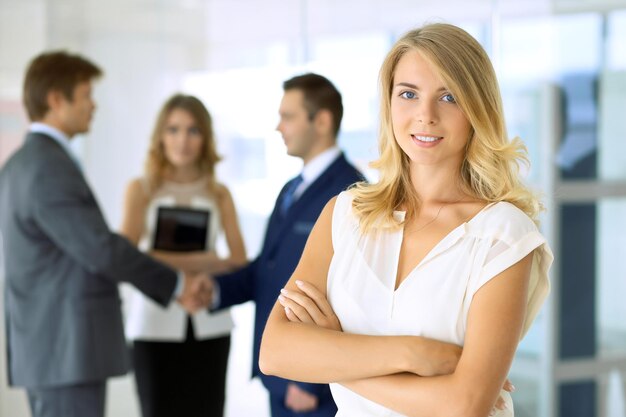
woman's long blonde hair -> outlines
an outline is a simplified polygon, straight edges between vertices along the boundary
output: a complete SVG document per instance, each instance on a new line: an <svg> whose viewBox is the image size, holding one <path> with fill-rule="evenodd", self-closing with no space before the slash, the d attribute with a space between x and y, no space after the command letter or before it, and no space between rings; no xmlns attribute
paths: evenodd
<svg viewBox="0 0 626 417"><path fill-rule="evenodd" d="M461 170L461 186L464 192L478 199L490 202L509 201L535 220L542 205L530 190L523 185L519 177L519 163L528 163L525 145L517 138L510 141L507 138L501 97L494 69L485 51L473 37L463 30L453 25L436 23L409 32L396 42L386 57L380 71L381 104L380 108L379 159L370 164L380 172L379 181L373 184L358 183L352 190L354 197L353 206L364 233L374 227L399 227L400 223L393 218L393 211L404 207L406 214L405 219L409 219L416 215L420 202L410 180L409 159L396 142L392 127L391 112L391 95L395 70L400 59L407 51L417 51L438 70L444 82L470 123L472 128Z"/></svg>
<svg viewBox="0 0 626 417"><path fill-rule="evenodd" d="M209 190L214 191L216 186L215 171L215 166L221 159L216 150L212 121L210 114L201 101L193 96L180 94L176 94L167 100L160 111L152 133L148 154L145 165L145 175L148 181L149 189L152 193L163 183L165 172L170 165L165 155L162 139L167 119L173 110L180 109L187 111L193 118L203 139L203 145L201 154L198 164L199 170L207 177Z"/></svg>

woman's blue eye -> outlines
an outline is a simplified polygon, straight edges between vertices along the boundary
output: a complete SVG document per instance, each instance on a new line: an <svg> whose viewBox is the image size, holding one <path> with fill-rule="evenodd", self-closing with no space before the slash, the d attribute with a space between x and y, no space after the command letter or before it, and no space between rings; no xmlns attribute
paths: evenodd
<svg viewBox="0 0 626 417"><path fill-rule="evenodd" d="M416 95L414 92L410 91L405 91L401 93L400 96L406 99L413 99L417 96Z"/></svg>
<svg viewBox="0 0 626 417"><path fill-rule="evenodd" d="M443 96L442 99L447 102L456 103L456 101L453 95L448 93Z"/></svg>

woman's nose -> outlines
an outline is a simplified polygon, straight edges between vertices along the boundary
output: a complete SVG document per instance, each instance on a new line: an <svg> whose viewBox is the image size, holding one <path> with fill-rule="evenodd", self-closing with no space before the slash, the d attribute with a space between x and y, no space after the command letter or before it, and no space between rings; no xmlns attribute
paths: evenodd
<svg viewBox="0 0 626 417"><path fill-rule="evenodd" d="M422 100L418 102L417 109L416 118L421 124L430 125L434 124L437 120L437 116L436 105L429 100Z"/></svg>

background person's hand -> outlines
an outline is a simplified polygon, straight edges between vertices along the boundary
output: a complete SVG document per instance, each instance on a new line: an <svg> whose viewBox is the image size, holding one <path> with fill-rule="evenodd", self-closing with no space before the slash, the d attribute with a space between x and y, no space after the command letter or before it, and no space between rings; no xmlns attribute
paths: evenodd
<svg viewBox="0 0 626 417"><path fill-rule="evenodd" d="M177 300L181 305L189 314L193 314L199 310L210 306L213 298L213 280L205 273L186 273L184 275L184 281L183 292Z"/></svg>
<svg viewBox="0 0 626 417"><path fill-rule="evenodd" d="M300 388L294 383L288 383L285 399L285 404L286 408L298 413L313 411L318 407L318 398L314 395Z"/></svg>

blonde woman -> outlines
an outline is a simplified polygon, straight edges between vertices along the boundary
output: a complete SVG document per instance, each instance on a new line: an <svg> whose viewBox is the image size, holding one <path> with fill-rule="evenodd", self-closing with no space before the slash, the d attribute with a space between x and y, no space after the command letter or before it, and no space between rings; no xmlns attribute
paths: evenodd
<svg viewBox="0 0 626 417"><path fill-rule="evenodd" d="M166 101L157 119L152 136L144 177L133 180L128 186L122 232L131 241L164 263L181 270L205 271L211 274L226 272L245 263L246 255L233 201L228 189L215 180L215 165L219 160L215 147L211 118L205 106L196 97L178 94ZM226 365L228 357L232 324L229 311L211 314L203 310L191 316L176 306L162 308L138 293L134 293L129 306L126 329L127 337L134 341L133 354L136 380L143 417L180 416L223 416ZM180 251L169 248L154 249L158 209L173 207L191 209L208 219L205 235L201 237L207 247L203 250ZM222 258L215 253L215 241L219 233L225 233L230 256Z"/></svg>
<svg viewBox="0 0 626 417"><path fill-rule="evenodd" d="M482 46L462 29L446 24L433 24L408 32L392 47L381 68L381 100L380 158L373 164L381 173L376 184L361 184L330 201L317 221L299 264L277 301L266 327L261 348L260 365L263 372L297 380L330 384L341 416L513 416L511 397L503 388L519 340L529 328L549 290L547 275L553 256L545 240L534 223L541 204L518 178L518 162L526 160L522 142L507 139L500 94L494 70Z"/></svg>

